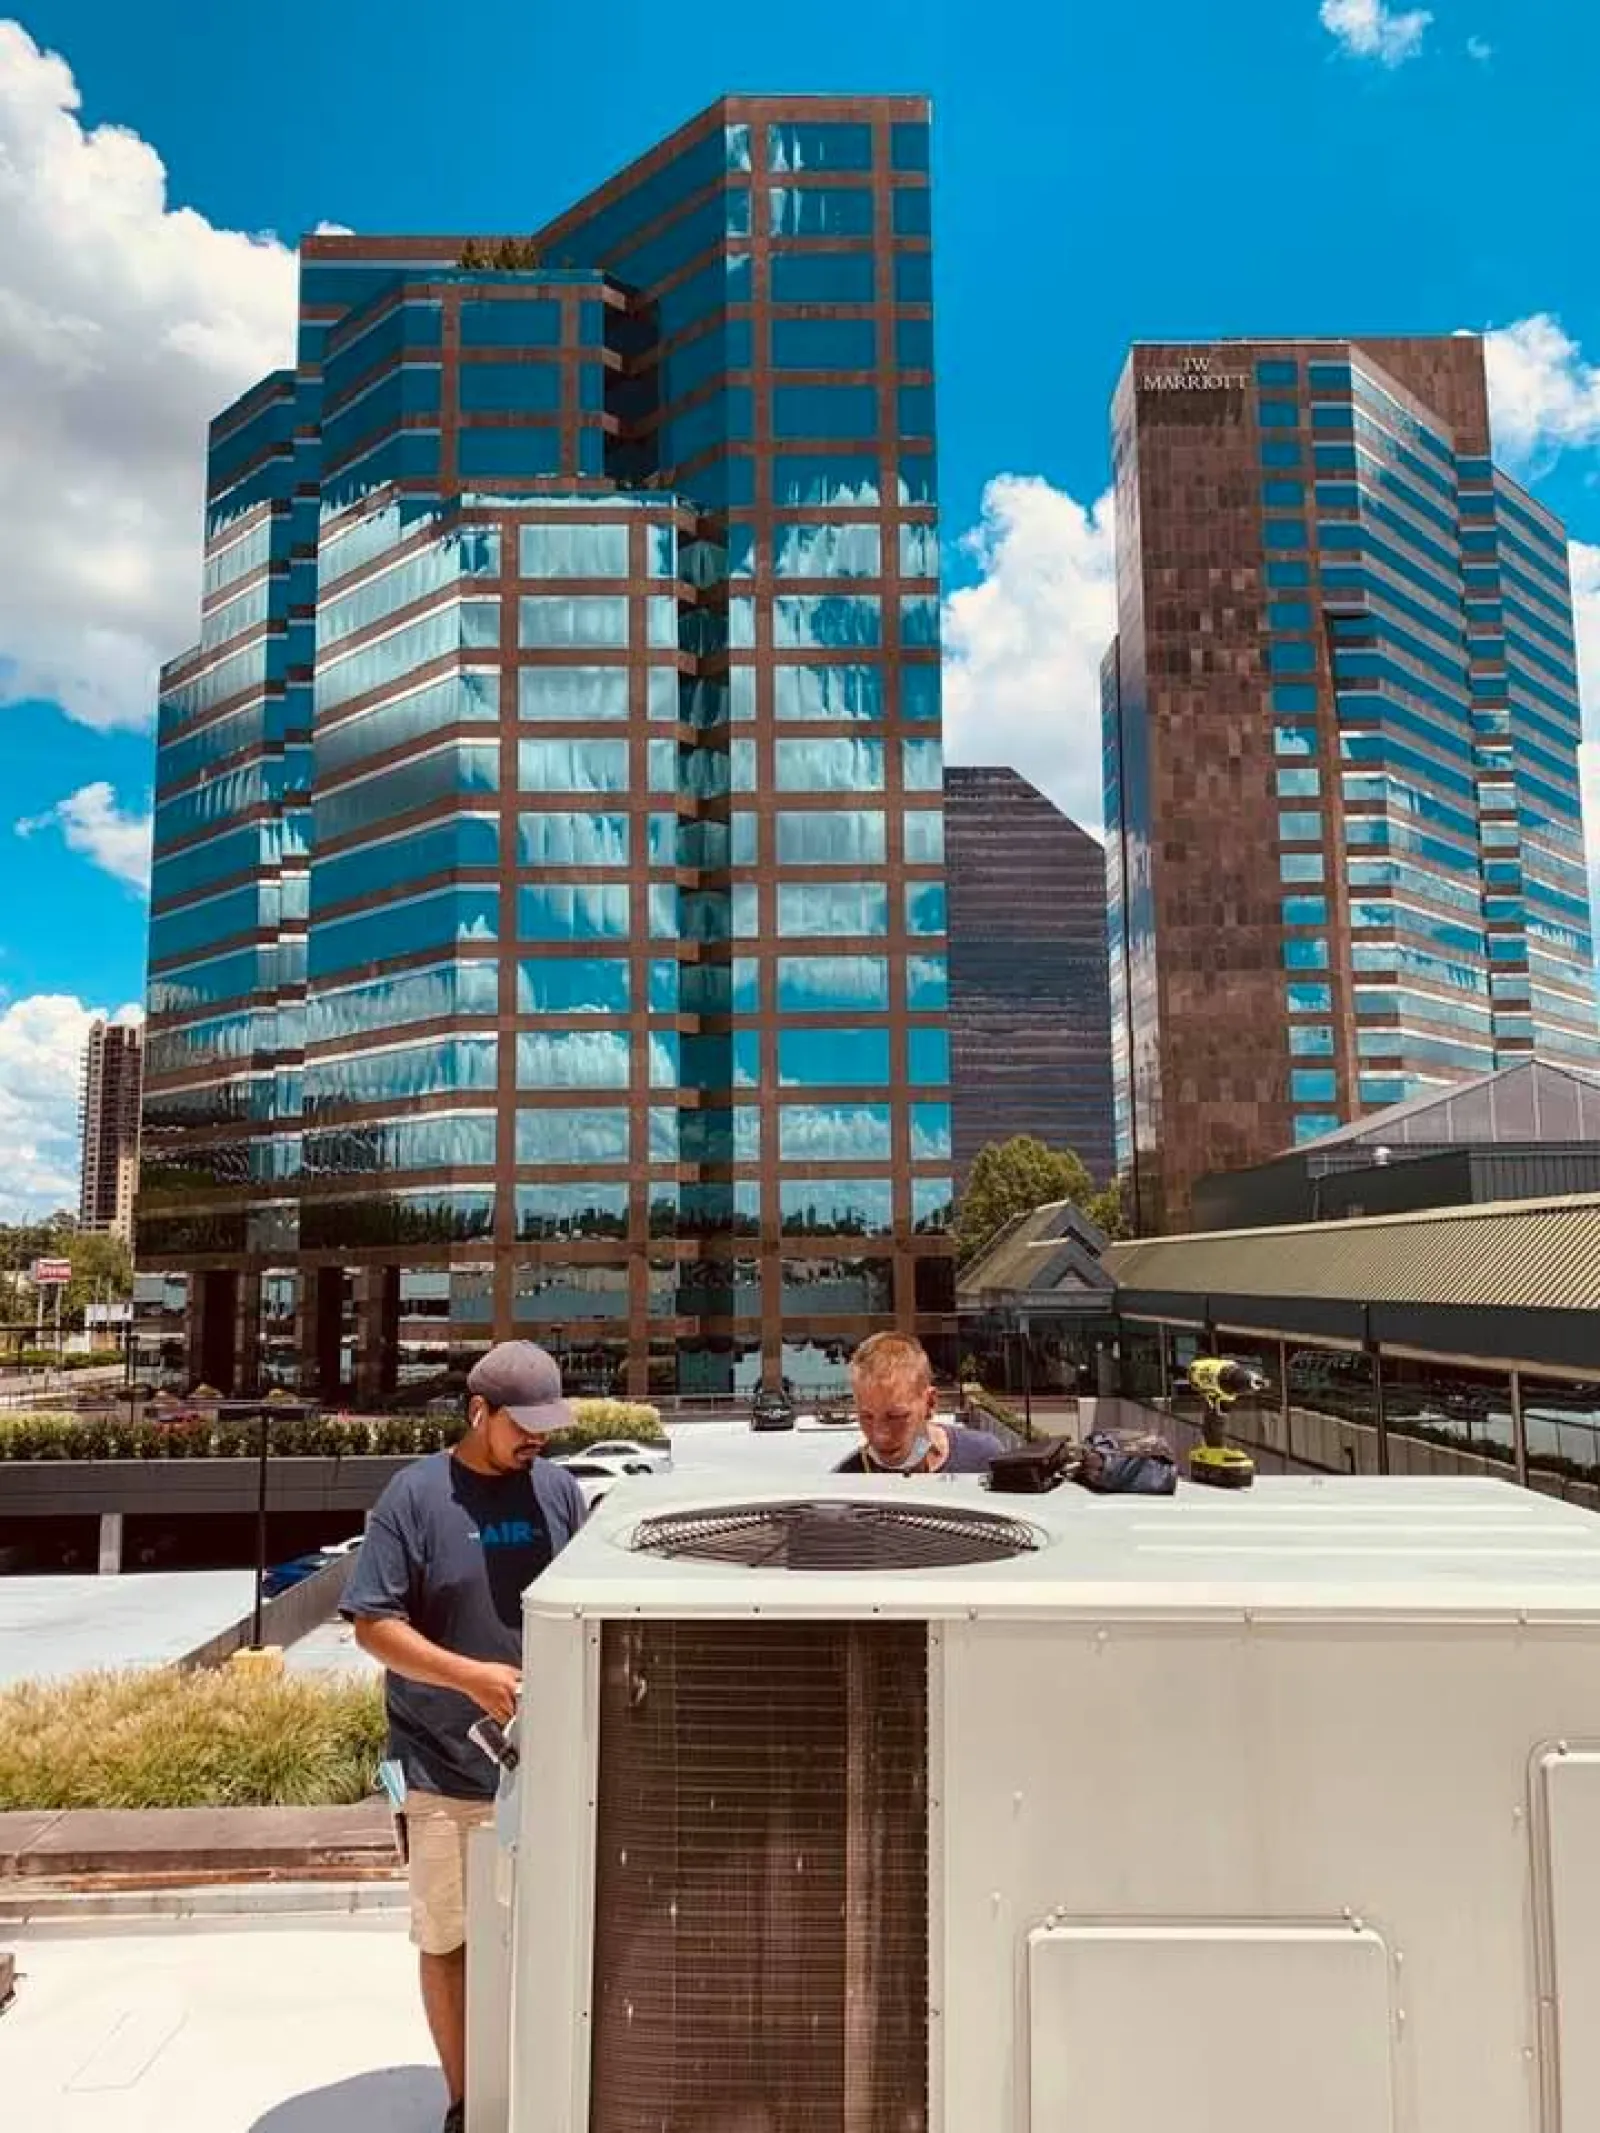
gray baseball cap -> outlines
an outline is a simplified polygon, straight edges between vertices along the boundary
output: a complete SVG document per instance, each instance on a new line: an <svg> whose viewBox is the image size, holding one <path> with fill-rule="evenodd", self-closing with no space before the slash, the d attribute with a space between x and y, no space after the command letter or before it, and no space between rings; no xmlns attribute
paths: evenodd
<svg viewBox="0 0 1600 2133"><path fill-rule="evenodd" d="M491 1408L503 1409L521 1429L531 1434L553 1433L570 1427L575 1417L563 1393L559 1365L545 1349L527 1340L500 1342L480 1358L468 1375L468 1393L484 1398Z"/></svg>

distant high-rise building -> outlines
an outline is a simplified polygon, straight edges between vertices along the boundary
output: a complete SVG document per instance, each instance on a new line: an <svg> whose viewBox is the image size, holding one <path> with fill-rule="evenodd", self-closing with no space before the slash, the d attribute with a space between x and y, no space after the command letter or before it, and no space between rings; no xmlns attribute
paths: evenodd
<svg viewBox="0 0 1600 2133"><path fill-rule="evenodd" d="M164 675L156 804L141 1266L188 1280L189 1368L223 1388L274 1380L372 1395L515 1332L559 1349L575 1384L690 1392L839 1382L850 1346L875 1327L915 1329L955 1365L927 104L915 98L724 100L530 239L313 236L302 246L298 367L265 379L212 427L201 643Z"/></svg>
<svg viewBox="0 0 1600 2133"><path fill-rule="evenodd" d="M946 858L949 894L950 1005L955 1163L959 1185L982 1146L1023 1134L1078 1153L1099 1182L1114 1164L1104 848L1015 770L998 767L949 767L945 773Z"/></svg>
<svg viewBox="0 0 1600 2133"><path fill-rule="evenodd" d="M83 1057L80 1104L81 1162L79 1225L88 1230L112 1233L131 1243L138 1163L144 1031L140 1027L97 1019L91 1024Z"/></svg>
<svg viewBox="0 0 1600 2133"><path fill-rule="evenodd" d="M1137 1213L1146 1230L1183 1227L1196 1177L1257 1162L1380 1108L1531 1055L1584 1067L1600 1058L1577 762L1581 726L1565 530L1492 461L1482 342L1465 337L1136 347L1114 401L1119 633L1103 674L1119 1144L1134 1160Z"/></svg>

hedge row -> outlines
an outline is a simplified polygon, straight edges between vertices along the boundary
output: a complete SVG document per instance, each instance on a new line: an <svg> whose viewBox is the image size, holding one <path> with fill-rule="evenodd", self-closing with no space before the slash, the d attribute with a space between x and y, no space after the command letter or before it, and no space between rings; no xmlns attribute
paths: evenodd
<svg viewBox="0 0 1600 2133"><path fill-rule="evenodd" d="M0 1462L39 1461L200 1459L256 1457L260 1428L254 1420L199 1416L171 1421L115 1415L20 1411L0 1414ZM464 1426L460 1417L399 1415L372 1417L331 1414L274 1416L270 1424L269 1445L271 1456L344 1457L366 1455L413 1457L436 1451L456 1441ZM665 1442L658 1410L646 1404L611 1400L574 1401L575 1427L550 1441L551 1452L569 1452L614 1436L649 1442Z"/></svg>

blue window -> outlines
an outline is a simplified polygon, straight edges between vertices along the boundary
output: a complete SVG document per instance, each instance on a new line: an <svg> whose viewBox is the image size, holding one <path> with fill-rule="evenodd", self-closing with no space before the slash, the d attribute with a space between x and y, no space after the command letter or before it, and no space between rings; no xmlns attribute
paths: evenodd
<svg viewBox="0 0 1600 2133"><path fill-rule="evenodd" d="M1322 895L1285 896L1280 907L1284 926L1325 926L1328 919L1327 899Z"/></svg>
<svg viewBox="0 0 1600 2133"><path fill-rule="evenodd" d="M629 1038L627 1032L606 1028L524 1031L516 1037L516 1072L518 1088L627 1089L629 1078Z"/></svg>
<svg viewBox="0 0 1600 2133"><path fill-rule="evenodd" d="M890 1004L888 962L883 956L780 956L777 965L777 1002L780 1013L832 1013L886 1010Z"/></svg>
<svg viewBox="0 0 1600 2133"><path fill-rule="evenodd" d="M896 364L903 370L931 369L933 362L933 329L931 320L903 318L896 322Z"/></svg>
<svg viewBox="0 0 1600 2133"><path fill-rule="evenodd" d="M625 667L562 667L542 666L521 668L518 673L518 715L522 721L573 721L624 720L629 716L629 670ZM673 692L673 715L676 711L676 688Z"/></svg>
<svg viewBox="0 0 1600 2133"><path fill-rule="evenodd" d="M1329 1103L1338 1100L1337 1072L1331 1069L1309 1068L1296 1068L1291 1070L1291 1099L1297 1103Z"/></svg>
<svg viewBox="0 0 1600 2133"><path fill-rule="evenodd" d="M814 122L775 124L768 126L768 167L775 172L826 170L861 172L872 169L872 127L862 123Z"/></svg>
<svg viewBox="0 0 1600 2133"><path fill-rule="evenodd" d="M881 740L847 737L818 739L778 739L774 745L774 783L779 791L857 793L884 790L884 752Z"/></svg>
<svg viewBox="0 0 1600 2133"><path fill-rule="evenodd" d="M1292 982L1287 985L1287 998L1289 1011L1294 1014L1330 1014L1332 1010L1332 986L1322 983Z"/></svg>
<svg viewBox="0 0 1600 2133"><path fill-rule="evenodd" d="M903 817L904 855L909 864L942 864L945 856L944 817L941 809L916 809L907 811Z"/></svg>
<svg viewBox="0 0 1600 2133"><path fill-rule="evenodd" d="M937 530L932 524L901 524L899 535L901 576L906 578L937 577L940 569L940 556Z"/></svg>
<svg viewBox="0 0 1600 2133"><path fill-rule="evenodd" d="M780 865L883 865L886 857L886 826L883 812L830 808L802 811L781 811L775 816L777 857Z"/></svg>
<svg viewBox="0 0 1600 2133"><path fill-rule="evenodd" d="M926 185L895 187L892 196L892 225L895 236L927 237L931 230L931 193Z"/></svg>
<svg viewBox="0 0 1600 2133"><path fill-rule="evenodd" d="M1270 550L1304 549L1307 545L1306 522L1302 519L1286 519L1267 519L1263 525L1263 546Z"/></svg>
<svg viewBox="0 0 1600 2133"><path fill-rule="evenodd" d="M1283 942L1283 961L1288 970L1326 970L1329 966L1329 947L1326 939L1294 938Z"/></svg>
<svg viewBox="0 0 1600 2133"><path fill-rule="evenodd" d="M458 372L460 406L464 412L497 411L554 413L560 410L562 394L562 369L557 361L544 360L524 363L494 362L463 363Z"/></svg>
<svg viewBox="0 0 1600 2133"><path fill-rule="evenodd" d="M935 427L933 387L926 385L900 386L898 393L898 420L901 434L910 437L932 436Z"/></svg>
<svg viewBox="0 0 1600 2133"><path fill-rule="evenodd" d="M935 721L941 716L941 687L940 670L935 664L904 666L900 674L902 718L912 721Z"/></svg>
<svg viewBox="0 0 1600 2133"><path fill-rule="evenodd" d="M518 743L518 783L522 792L620 792L628 789L628 744L625 740L553 739Z"/></svg>
<svg viewBox="0 0 1600 2133"><path fill-rule="evenodd" d="M540 427L530 425L511 428L463 428L457 435L457 461L459 474L465 479L528 478L552 475L560 471L560 429L555 425Z"/></svg>
<svg viewBox="0 0 1600 2133"><path fill-rule="evenodd" d="M1308 563L1302 559L1277 559L1267 561L1265 568L1265 582L1269 589L1286 589L1308 586L1310 576Z"/></svg>
<svg viewBox="0 0 1600 2133"><path fill-rule="evenodd" d="M557 299L508 298L500 300L467 299L460 304L460 336L464 347L558 347L561 339L561 305Z"/></svg>
<svg viewBox="0 0 1600 2133"><path fill-rule="evenodd" d="M929 167L929 127L921 122L894 123L891 129L891 167L898 171L927 171Z"/></svg>
<svg viewBox="0 0 1600 2133"><path fill-rule="evenodd" d="M873 234L874 194L871 186L811 187L772 187L769 191L769 231L772 236L822 236L869 237Z"/></svg>
<svg viewBox="0 0 1600 2133"><path fill-rule="evenodd" d="M559 866L625 866L628 860L629 822L627 815L574 813L564 809L558 812L523 813L519 818L518 841L518 864L524 867Z"/></svg>
<svg viewBox="0 0 1600 2133"><path fill-rule="evenodd" d="M1316 647L1310 640L1270 641L1267 647L1267 662L1269 671L1275 674L1314 671L1316 663Z"/></svg>
<svg viewBox="0 0 1600 2133"><path fill-rule="evenodd" d="M859 1160L869 1162L888 1162L892 1152L891 1114L888 1105L844 1104L821 1106L783 1104L779 1112L779 1155L784 1162Z"/></svg>
<svg viewBox="0 0 1600 2133"><path fill-rule="evenodd" d="M774 435L781 439L808 437L852 439L876 436L878 428L878 394L872 386L775 386L772 397Z"/></svg>
<svg viewBox="0 0 1600 2133"><path fill-rule="evenodd" d="M1299 1146L1314 1142L1339 1129L1343 1122L1337 1114L1318 1113L1298 1115L1294 1121L1294 1143Z"/></svg>
<svg viewBox="0 0 1600 2133"><path fill-rule="evenodd" d="M934 1086L945 1085L950 1081L950 1044L948 1032L942 1029L913 1027L908 1032L908 1079L914 1085Z"/></svg>
<svg viewBox="0 0 1600 2133"><path fill-rule="evenodd" d="M912 1161L947 1161L951 1154L951 1106L947 1103L914 1103L908 1106L911 1141Z"/></svg>
<svg viewBox="0 0 1600 2133"><path fill-rule="evenodd" d="M1272 690L1272 709L1276 715L1295 716L1315 712L1318 707L1318 693L1315 685L1290 683L1275 685Z"/></svg>
<svg viewBox="0 0 1600 2133"><path fill-rule="evenodd" d="M1312 626L1312 614L1309 602L1297 600L1281 600L1268 603L1267 615L1268 627L1273 630L1294 631L1309 630Z"/></svg>
<svg viewBox="0 0 1600 2133"><path fill-rule="evenodd" d="M1295 401L1263 398L1259 405L1259 420L1261 428L1297 428L1299 421L1299 407Z"/></svg>
<svg viewBox="0 0 1600 2133"><path fill-rule="evenodd" d="M888 932L888 889L882 884L779 883L777 889L777 933L785 937L817 936L822 937L883 935Z"/></svg>
<svg viewBox="0 0 1600 2133"><path fill-rule="evenodd" d="M1263 359L1256 364L1256 379L1258 386L1267 387L1297 386L1299 378L1299 367L1297 361L1282 359Z"/></svg>
<svg viewBox="0 0 1600 2133"><path fill-rule="evenodd" d="M881 606L877 596L856 595L780 596L772 603L773 643L781 648L876 646L881 638Z"/></svg>
<svg viewBox="0 0 1600 2133"><path fill-rule="evenodd" d="M890 1077L889 1034L887 1028L830 1029L823 1027L778 1029L778 1070L780 1087L808 1086L886 1085Z"/></svg>
<svg viewBox="0 0 1600 2133"><path fill-rule="evenodd" d="M625 598L604 596L524 596L519 603L519 642L528 648L595 647L625 647L628 641L628 604Z"/></svg>
<svg viewBox="0 0 1600 2133"><path fill-rule="evenodd" d="M1262 502L1269 507L1303 508L1306 486L1300 480L1274 479L1262 483Z"/></svg>
<svg viewBox="0 0 1600 2133"><path fill-rule="evenodd" d="M876 325L872 319L778 319L773 322L771 331L772 363L776 369L820 370L871 370L877 363ZM825 430L818 434L839 434Z"/></svg>
<svg viewBox="0 0 1600 2133"><path fill-rule="evenodd" d="M569 884L545 883L522 886L518 891L518 937L526 942L602 939L626 940L629 936L629 891L626 884Z"/></svg>
<svg viewBox="0 0 1600 2133"><path fill-rule="evenodd" d="M902 778L906 792L941 792L943 788L943 770L942 741L936 739L906 739L902 741Z"/></svg>
<svg viewBox="0 0 1600 2133"><path fill-rule="evenodd" d="M925 250L896 252L894 263L895 299L900 304L929 304L933 298L931 253Z"/></svg>
<svg viewBox="0 0 1600 2133"><path fill-rule="evenodd" d="M519 572L523 578L626 578L629 574L629 530L626 525L558 524L523 525L519 532Z"/></svg>
<svg viewBox="0 0 1600 2133"><path fill-rule="evenodd" d="M1305 1058L1332 1058L1335 1050L1334 1030L1331 1025L1293 1025L1289 1031L1289 1045L1291 1056Z"/></svg>
<svg viewBox="0 0 1600 2133"><path fill-rule="evenodd" d="M1301 884L1320 883L1325 877L1324 857L1320 852L1310 853L1280 853L1279 860L1279 878L1283 884Z"/></svg>
<svg viewBox="0 0 1600 2133"><path fill-rule="evenodd" d="M872 303L875 297L874 258L871 252L806 252L776 252L769 261L770 298L775 304L830 303Z"/></svg>
<svg viewBox="0 0 1600 2133"><path fill-rule="evenodd" d="M780 525L774 528L773 572L779 577L876 577L882 573L881 531L876 524Z"/></svg>
<svg viewBox="0 0 1600 2133"><path fill-rule="evenodd" d="M1260 464L1265 469L1283 469L1299 467L1303 459L1302 449L1298 441L1273 438L1263 438L1260 444Z"/></svg>
<svg viewBox="0 0 1600 2133"><path fill-rule="evenodd" d="M1323 824L1320 812L1313 810L1294 810L1279 813L1279 834L1281 841L1298 841L1321 840Z"/></svg>
<svg viewBox="0 0 1600 2133"><path fill-rule="evenodd" d="M902 595L901 602L901 642L906 647L921 648L938 647L940 631L940 604L937 594Z"/></svg>
<svg viewBox="0 0 1600 2133"><path fill-rule="evenodd" d="M948 958L943 955L908 955L906 962L906 1003L909 1009L919 1011L944 1010L948 1005Z"/></svg>
<svg viewBox="0 0 1600 2133"><path fill-rule="evenodd" d="M562 958L526 959L517 964L517 1004L519 1014L626 1014L630 1004L630 966L626 959ZM675 991L667 1011L676 1010ZM677 965L667 964L664 968L674 973ZM655 969L652 965L652 992Z"/></svg>
<svg viewBox="0 0 1600 2133"><path fill-rule="evenodd" d="M781 665L774 668L774 710L778 720L877 720L883 716L882 671L877 666Z"/></svg>
<svg viewBox="0 0 1600 2133"><path fill-rule="evenodd" d="M946 932L946 892L942 883L911 882L904 885L906 931L913 935L937 935Z"/></svg>
<svg viewBox="0 0 1600 2133"><path fill-rule="evenodd" d="M774 503L781 506L877 504L880 499L880 469L876 456L861 454L834 454L826 455L778 455L774 462L773 485Z"/></svg>
<svg viewBox="0 0 1600 2133"><path fill-rule="evenodd" d="M1311 798L1320 797L1320 771L1315 768L1292 768L1278 770L1276 776L1276 789L1279 798Z"/></svg>
<svg viewBox="0 0 1600 2133"><path fill-rule="evenodd" d="M516 1158L519 1164L539 1165L622 1164L629 1158L629 1115L625 1106L592 1108L556 1107L518 1111L516 1123Z"/></svg>

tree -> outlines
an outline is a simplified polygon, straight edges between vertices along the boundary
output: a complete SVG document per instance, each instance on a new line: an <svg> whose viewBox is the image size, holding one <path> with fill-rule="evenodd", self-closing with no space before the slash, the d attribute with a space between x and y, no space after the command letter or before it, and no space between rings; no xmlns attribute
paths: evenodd
<svg viewBox="0 0 1600 2133"><path fill-rule="evenodd" d="M1083 1210L1111 1241L1125 1240L1133 1233L1125 1202L1125 1177L1119 1174L1088 1202Z"/></svg>
<svg viewBox="0 0 1600 2133"><path fill-rule="evenodd" d="M1087 1214L1098 1195L1091 1175L1079 1156L1070 1150L1053 1150L1033 1137L1020 1136L982 1148L975 1160L957 1213L955 1229L960 1263L968 1265L1010 1219L1045 1204L1068 1199Z"/></svg>
<svg viewBox="0 0 1600 2133"><path fill-rule="evenodd" d="M68 1250L74 1273L64 1301L64 1315L80 1321L87 1303L126 1301L132 1294L132 1258L128 1244L113 1234L84 1231L71 1238Z"/></svg>

